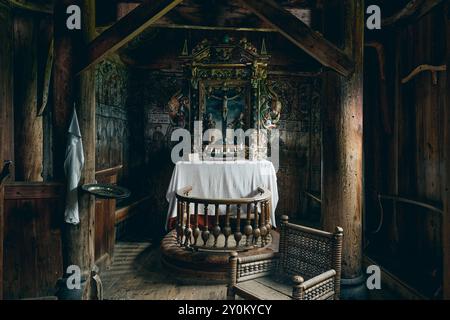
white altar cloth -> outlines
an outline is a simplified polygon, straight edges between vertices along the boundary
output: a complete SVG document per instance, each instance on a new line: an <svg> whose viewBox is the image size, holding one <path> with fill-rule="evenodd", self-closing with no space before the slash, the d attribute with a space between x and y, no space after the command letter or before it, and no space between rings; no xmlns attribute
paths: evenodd
<svg viewBox="0 0 450 320"><path fill-rule="evenodd" d="M166 224L167 229L169 219L177 216L176 207L176 191L187 186L192 186L193 188L191 195L206 198L222 198L220 199L249 197L253 196L258 187L264 187L271 191L272 195L271 218L271 223L275 228L275 211L278 201L278 193L276 172L272 163L266 160L253 161L245 160L239 160L237 161L200 161L196 162L182 161L177 163L173 172L169 187L167 191L166 198L169 203L169 209ZM212 205L208 212L212 215L214 214L214 208Z"/></svg>

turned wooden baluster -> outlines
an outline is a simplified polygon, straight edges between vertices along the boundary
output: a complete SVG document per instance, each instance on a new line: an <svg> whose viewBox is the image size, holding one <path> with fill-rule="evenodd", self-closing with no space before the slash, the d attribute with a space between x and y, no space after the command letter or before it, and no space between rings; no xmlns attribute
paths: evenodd
<svg viewBox="0 0 450 320"><path fill-rule="evenodd" d="M177 200L177 223L176 227L177 237L177 243L181 243L182 239L182 234L181 215L182 217L181 210L181 201Z"/></svg>
<svg viewBox="0 0 450 320"><path fill-rule="evenodd" d="M265 203L267 203L266 210L266 221L267 235L269 236L272 228L271 221L271 202L270 200ZM270 243L269 242L269 238L270 237L266 237L266 244Z"/></svg>
<svg viewBox="0 0 450 320"><path fill-rule="evenodd" d="M195 227L193 232L194 244L195 245L197 245L197 242L199 237L201 233L199 226L198 219L198 203L195 203L194 208L194 219Z"/></svg>
<svg viewBox="0 0 450 320"><path fill-rule="evenodd" d="M225 247L228 247L228 239L232 232L230 225L230 205L226 205L226 219L225 226L223 232L223 233L225 237Z"/></svg>
<svg viewBox="0 0 450 320"><path fill-rule="evenodd" d="M263 247L266 241L266 238L268 231L266 227L265 219L266 217L266 204L265 202L261 202L261 206L260 223L261 241L261 247Z"/></svg>
<svg viewBox="0 0 450 320"><path fill-rule="evenodd" d="M246 246L250 245L250 237L252 234L253 229L251 225L251 203L247 204L247 219L246 224L244 228L244 233L246 236Z"/></svg>
<svg viewBox="0 0 450 320"><path fill-rule="evenodd" d="M218 246L217 245L218 238L221 232L221 229L219 223L219 204L216 204L215 207L215 225L213 229L214 243L214 247Z"/></svg>
<svg viewBox="0 0 450 320"><path fill-rule="evenodd" d="M253 241L256 246L259 236L260 238L261 233L258 223L259 223L258 212L258 202L255 202L254 207L254 224L253 237Z"/></svg>
<svg viewBox="0 0 450 320"><path fill-rule="evenodd" d="M204 204L204 205L205 225L202 234L202 239L204 243L204 246L206 246L210 235L208 223L208 204Z"/></svg>
<svg viewBox="0 0 450 320"><path fill-rule="evenodd" d="M185 205L185 211L187 215L187 218L186 227L184 231L185 237L185 245L186 247L190 245L191 241L192 233L193 232L191 227L190 216L190 204L188 201Z"/></svg>
<svg viewBox="0 0 450 320"><path fill-rule="evenodd" d="M187 203L183 202L181 204L181 234L180 245L183 245L183 238L186 227L185 226L185 208L186 204Z"/></svg>
<svg viewBox="0 0 450 320"><path fill-rule="evenodd" d="M238 247L240 242L242 238L242 234L240 231L240 222L241 216L240 218L241 212L241 206L239 203L237 206L237 215L236 230L234 234L234 236L236 243L236 247Z"/></svg>

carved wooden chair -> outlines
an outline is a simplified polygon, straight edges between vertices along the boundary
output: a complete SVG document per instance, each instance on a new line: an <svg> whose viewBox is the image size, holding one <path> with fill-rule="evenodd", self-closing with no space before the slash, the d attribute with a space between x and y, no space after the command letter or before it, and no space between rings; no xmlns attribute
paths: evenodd
<svg viewBox="0 0 450 320"><path fill-rule="evenodd" d="M236 295L246 299L267 300L312 300L339 299L340 289L341 264L343 229L336 226L335 234L289 223L287 215L282 217L279 248L279 252L263 254L257 256L239 257L236 252L232 252L229 260L230 264L229 281L227 295L228 299L234 299Z"/></svg>

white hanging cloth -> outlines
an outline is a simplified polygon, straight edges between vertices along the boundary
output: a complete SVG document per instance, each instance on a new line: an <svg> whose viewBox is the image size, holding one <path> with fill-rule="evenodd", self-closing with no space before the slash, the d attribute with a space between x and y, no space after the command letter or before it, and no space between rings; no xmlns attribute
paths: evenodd
<svg viewBox="0 0 450 320"><path fill-rule="evenodd" d="M75 224L79 224L78 195L78 186L80 179L82 169L84 165L84 157L82 139L75 108L69 128L64 166L67 184L66 205L64 217L66 223Z"/></svg>

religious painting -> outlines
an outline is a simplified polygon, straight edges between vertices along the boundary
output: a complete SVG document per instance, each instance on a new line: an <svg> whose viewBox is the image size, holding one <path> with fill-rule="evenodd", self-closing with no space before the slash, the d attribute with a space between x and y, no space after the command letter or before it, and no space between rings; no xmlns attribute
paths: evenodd
<svg viewBox="0 0 450 320"><path fill-rule="evenodd" d="M260 116L260 123L262 128L270 130L278 128L280 121L282 108L282 104L278 96L273 89L267 86L263 91L266 91L261 95Z"/></svg>
<svg viewBox="0 0 450 320"><path fill-rule="evenodd" d="M203 121L203 130L214 129L220 130L225 138L227 129L243 129L244 131L249 128L250 118L250 89L247 83L243 82L235 82L231 83L211 81L206 81L201 83L200 88L200 117Z"/></svg>
<svg viewBox="0 0 450 320"><path fill-rule="evenodd" d="M184 128L189 129L189 120L190 104L188 96L184 94L180 89L172 96L167 104L168 114L169 112L170 123L172 127L177 128Z"/></svg>

